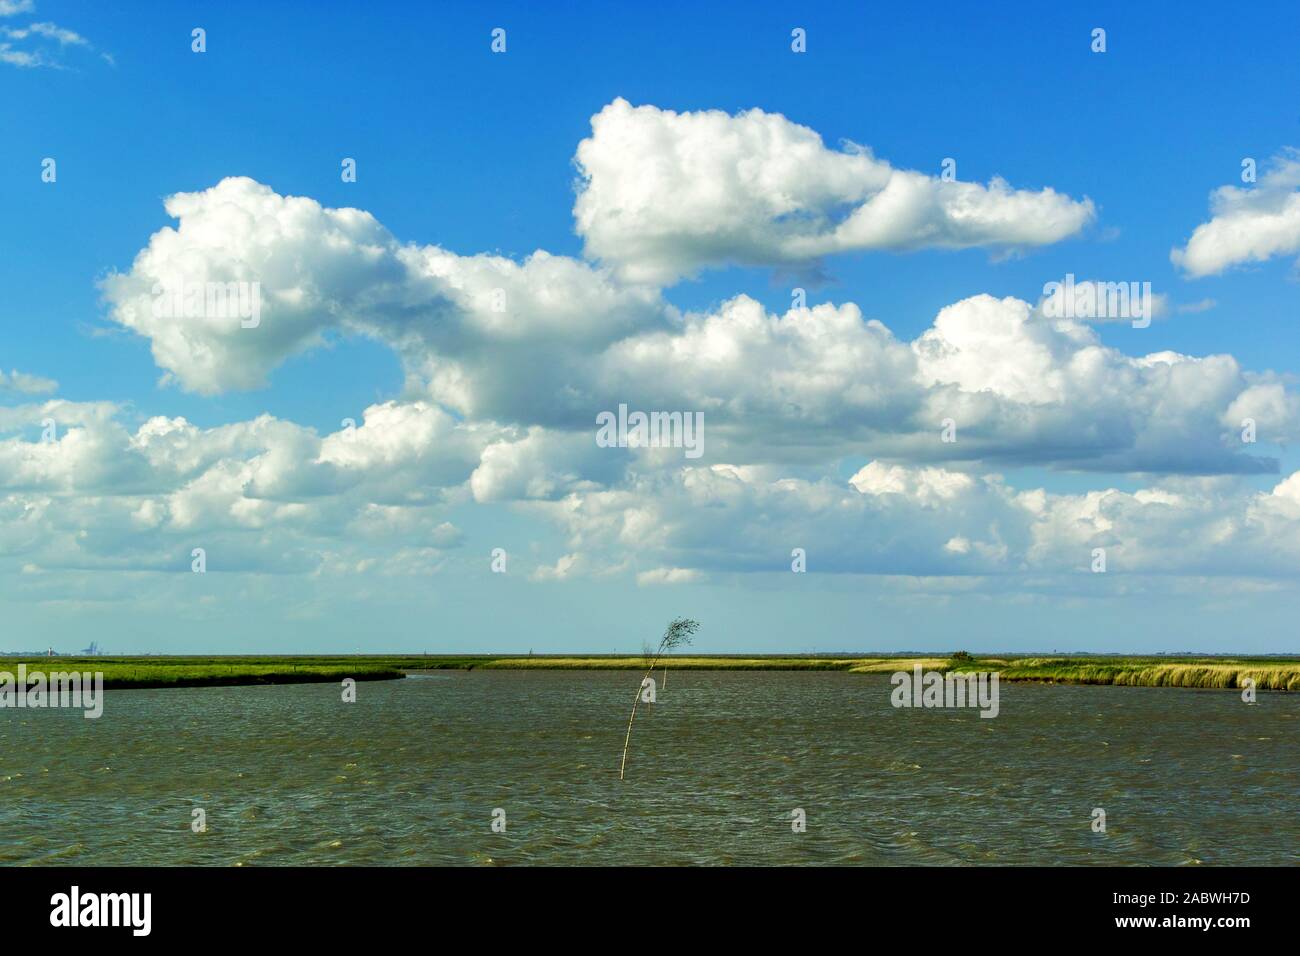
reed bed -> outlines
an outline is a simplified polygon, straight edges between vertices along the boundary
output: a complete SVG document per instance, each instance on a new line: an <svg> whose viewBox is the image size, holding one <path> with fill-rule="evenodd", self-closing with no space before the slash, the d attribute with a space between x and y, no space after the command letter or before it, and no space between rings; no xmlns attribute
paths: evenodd
<svg viewBox="0 0 1300 956"><path fill-rule="evenodd" d="M962 666L962 670L998 669L1002 679L1084 684L1108 684L1126 686L1197 688L1206 689L1237 689L1243 687L1247 678L1253 679L1258 690L1300 691L1300 661L1263 661L1258 659L1165 661L1146 659L1114 659L1099 661L1063 658L1013 659L1001 668L989 668L980 660Z"/></svg>

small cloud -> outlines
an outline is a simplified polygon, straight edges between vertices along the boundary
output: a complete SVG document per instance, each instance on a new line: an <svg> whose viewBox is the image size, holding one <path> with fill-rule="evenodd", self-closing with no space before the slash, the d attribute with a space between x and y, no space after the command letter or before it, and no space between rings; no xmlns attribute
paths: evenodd
<svg viewBox="0 0 1300 956"><path fill-rule="evenodd" d="M23 68L49 67L62 70L63 64L49 54L72 47L94 50L94 45L85 37L75 31L47 21L33 23L23 27L0 27L0 37L6 38L0 44L0 62ZM35 6L28 0L0 0L0 16L8 16L33 10ZM100 53L101 58L111 65L115 65L112 54ZM15 42L23 45L14 46Z"/></svg>
<svg viewBox="0 0 1300 956"><path fill-rule="evenodd" d="M1227 270L1300 253L1300 150L1288 148L1272 160L1270 171L1261 175L1258 184L1245 188L1229 185L1218 188L1210 194L1211 218L1197 226L1184 247L1171 249L1170 258L1190 279L1221 274Z"/></svg>
<svg viewBox="0 0 1300 956"><path fill-rule="evenodd" d="M462 531L450 522L443 522L433 529L431 533L431 539L434 547L438 549L449 549L458 547L464 542L464 535Z"/></svg>
<svg viewBox="0 0 1300 956"><path fill-rule="evenodd" d="M8 375L0 369L0 393L11 392L30 395L50 394L56 391L59 384L53 380L12 370Z"/></svg>
<svg viewBox="0 0 1300 956"><path fill-rule="evenodd" d="M62 46L74 45L81 46L90 46L89 41L74 31L62 28L51 22L39 22L31 25L25 29L5 31L14 39L24 39L31 35L40 36L57 41Z"/></svg>
<svg viewBox="0 0 1300 956"><path fill-rule="evenodd" d="M554 565L540 565L530 575L530 581L549 581L564 580L579 569L581 556L575 553L561 556Z"/></svg>
<svg viewBox="0 0 1300 956"><path fill-rule="evenodd" d="M57 66L52 62L47 60L38 53L12 49L12 44L0 43L0 63L5 63L22 68L31 68L43 66Z"/></svg>
<svg viewBox="0 0 1300 956"><path fill-rule="evenodd" d="M1205 298L1196 302L1177 305L1175 311L1180 314L1192 314L1204 312L1213 308L1217 305L1217 301L1211 298Z"/></svg>
<svg viewBox="0 0 1300 956"><path fill-rule="evenodd" d="M700 572L693 569L664 567L638 573L636 579L638 586L690 583L700 580L702 576Z"/></svg>

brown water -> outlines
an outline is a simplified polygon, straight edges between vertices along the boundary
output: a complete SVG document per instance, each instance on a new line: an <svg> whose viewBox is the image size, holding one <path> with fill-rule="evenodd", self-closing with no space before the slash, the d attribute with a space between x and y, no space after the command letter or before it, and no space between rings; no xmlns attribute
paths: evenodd
<svg viewBox="0 0 1300 956"><path fill-rule="evenodd" d="M78 711L0 711L0 862L58 864L1054 864L1295 864L1300 835L1300 695L1266 694L1247 706L1235 692L1002 684L1000 716L981 720L977 711L895 710L885 676L786 672L673 672L656 705L640 708L625 782L617 776L627 717L639 676L629 672L474 671L359 684L356 704L344 704L336 684L108 692L103 718L86 721ZM207 832L191 832L193 808L207 811ZM1090 829L1095 806L1107 811L1107 833ZM808 832L792 833L791 811L805 810ZM505 810L506 832L491 831L495 808Z"/></svg>

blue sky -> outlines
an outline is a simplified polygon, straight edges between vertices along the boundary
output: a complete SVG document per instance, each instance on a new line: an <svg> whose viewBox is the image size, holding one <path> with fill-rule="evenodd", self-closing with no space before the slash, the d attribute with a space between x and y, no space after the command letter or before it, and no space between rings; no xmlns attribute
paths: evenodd
<svg viewBox="0 0 1300 956"><path fill-rule="evenodd" d="M266 4L14 3L0 30L55 23L79 40L29 34L0 43L42 57L37 66L0 61L0 205L7 253L0 259L0 369L57 382L56 390L0 389L0 492L11 534L0 538L0 648L79 648L92 639L115 651L635 650L677 612L702 619L701 650L983 649L1292 651L1298 528L1288 496L1271 492L1300 466L1294 451L1296 243L1259 256L1194 275L1169 255L1212 219L1211 191L1239 187L1243 157L1285 172L1270 188L1281 211L1259 230L1288 229L1286 149L1300 146L1300 114L1289 91L1298 14L1290 4L1256 5L1250 17L1167 4L881 10L840 3L700 5L377 4L358 10ZM323 209L364 209L399 246L521 261L540 248L652 295L643 332L679 330L680 312L715 316L742 294L776 318L790 309L792 286L807 287L809 305L852 303L908 349L946 308L982 295L1037 304L1044 283L1064 277L1150 282L1166 308L1147 329L1119 322L1084 323L1097 345L1121 357L1230 355L1243 376L1237 386L1196 377L1135 386L1131 369L1033 396L1034 368L947 364L936 386L1013 402L974 425L984 443L963 458L921 444L913 431L882 427L868 440L843 426L931 398L873 383L879 366L848 367L838 388L889 391L898 405L835 404L819 391L768 406L760 395L709 394L705 415L723 437L698 467L755 469L701 490L683 460L590 460L591 429L547 419L557 382L538 371L533 394L505 394L535 370L526 353L422 327L428 354L402 350L392 315L343 316L365 289L293 317L306 345L267 357L265 386L249 388L228 370L214 388L198 388L184 357L159 360L153 332L122 317L105 277L133 275L133 260L167 226L166 197L210 191L228 177L248 177L277 197L306 197ZM805 260L732 254L707 216L676 232L687 274L639 284L613 217L605 256L575 224L576 149L615 100L653 109L628 123L720 110L732 129L754 107L819 135L828 155L856 142L893 168L934 177L954 157L958 180L1093 203L1087 222L1047 241L971 243L969 248L852 248ZM303 476L321 457L296 430L323 438L381 404L423 409L508 446L538 426L533 490L489 493L433 462L442 444L405 459L384 452L326 496ZM37 449L45 415L79 429L105 462L130 460L145 422L160 416L206 432L271 416L288 430L184 467L149 459L149 477L115 475L72 445ZM1271 409L1254 455L1277 460L1258 475L1230 476L1208 451L1230 409ZM194 510L184 496L305 441L293 477L260 497L245 474L240 500ZM849 337L810 360L804 343L774 342L737 379L808 382L851 350ZM610 364L599 380L687 407L708 390L710 373L687 366L674 393L651 366ZM427 380L424 362L473 355L476 383L463 406ZM406 536L358 538L350 519L373 507L414 509L390 515ZM1008 496L1038 489L1063 498L1054 518ZM602 152L635 189L637 165L655 158ZM803 527L813 542L804 576L788 570ZM1102 455L1068 447L1093 430L1116 446ZM210 540L208 574L191 574L189 549ZM1112 548L1106 575L1088 571L1093 546ZM277 262L310 260L310 235L301 250L276 248ZM998 431L1052 413L1025 438ZM510 553L507 574L489 571L494 546ZM1095 509L1086 496L1110 489L1125 495ZM341 158L357 159L357 182L340 181ZM1125 434L1150 430L1143 449L1122 448ZM621 397L590 385L596 411ZM647 527L610 524L642 507ZM508 31L504 55L488 49L495 27ZM207 30L207 52L191 52L192 28ZM807 30L807 53L791 52L793 28ZM256 270L230 240L231 268ZM1106 29L1106 52L1090 51L1092 28ZM557 357L540 331L534 362ZM43 158L57 160L57 182L41 181ZM676 217L670 190L651 213ZM717 240L717 262L689 257ZM593 332L590 360L610 343ZM866 496L829 506L819 495Z"/></svg>

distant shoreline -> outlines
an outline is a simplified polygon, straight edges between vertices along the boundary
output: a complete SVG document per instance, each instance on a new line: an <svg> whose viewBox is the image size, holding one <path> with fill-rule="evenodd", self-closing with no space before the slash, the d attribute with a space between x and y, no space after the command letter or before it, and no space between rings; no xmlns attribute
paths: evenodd
<svg viewBox="0 0 1300 956"><path fill-rule="evenodd" d="M835 671L853 674L888 674L920 665L924 670L996 671L1004 681L1232 690L1244 687L1246 679L1253 679L1257 690L1300 691L1300 659L1268 657L1036 656L973 657L958 659L937 656L685 655L660 662L671 670L734 671ZM0 657L0 671L14 673L21 662L30 672L103 671L105 689L144 689L290 684L401 679L409 673L449 670L501 669L516 670L644 670L647 664L642 656L510 655L309 655L298 656L52 657L24 656Z"/></svg>

